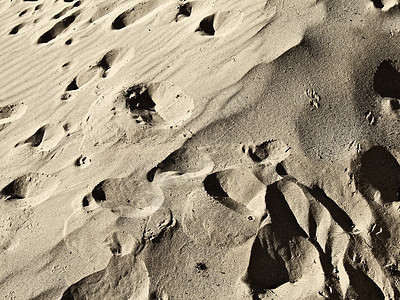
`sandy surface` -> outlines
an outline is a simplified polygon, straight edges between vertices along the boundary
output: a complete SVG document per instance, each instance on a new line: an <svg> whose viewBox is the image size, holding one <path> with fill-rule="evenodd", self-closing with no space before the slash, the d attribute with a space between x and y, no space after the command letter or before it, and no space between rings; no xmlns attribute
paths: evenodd
<svg viewBox="0 0 400 300"><path fill-rule="evenodd" d="M261 0L144 0L68 0L5 0L0 2L0 299L118 299L194 299L400 299L400 164L400 8L396 0Z"/></svg>

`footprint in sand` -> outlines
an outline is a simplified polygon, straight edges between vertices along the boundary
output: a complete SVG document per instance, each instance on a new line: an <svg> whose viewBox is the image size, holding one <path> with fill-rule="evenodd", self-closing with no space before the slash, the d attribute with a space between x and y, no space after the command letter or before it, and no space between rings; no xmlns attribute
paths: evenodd
<svg viewBox="0 0 400 300"><path fill-rule="evenodd" d="M154 83L149 85L143 84L137 84L132 86L123 92L122 96L125 101L125 105L131 112L134 118L138 124L157 125L158 127L171 128L178 127L184 124L190 117L194 109L193 99L189 96L177 86L169 83Z"/></svg>
<svg viewBox="0 0 400 300"><path fill-rule="evenodd" d="M194 109L194 104L193 99L189 96L179 87L173 84L165 83L156 83L149 85L148 91L152 98L155 103L155 107L156 111L160 117L164 120L165 126L169 127L171 126L175 127L183 125L186 120L190 118Z"/></svg>
<svg viewBox="0 0 400 300"><path fill-rule="evenodd" d="M393 7L399 4L397 0L371 0L371 1L376 9L379 9L383 11L387 11L391 9Z"/></svg>
<svg viewBox="0 0 400 300"><path fill-rule="evenodd" d="M380 63L374 75L373 82L373 86L376 93L383 97L389 97L393 98L400 99L400 74L398 64L393 61L385 60Z"/></svg>
<svg viewBox="0 0 400 300"><path fill-rule="evenodd" d="M145 230L143 236L144 239L150 241L155 240L168 228L174 227L176 225L176 221L172 214L170 210L164 207L161 207L156 211L149 217L145 226Z"/></svg>
<svg viewBox="0 0 400 300"><path fill-rule="evenodd" d="M254 162L258 162L266 164L276 164L286 159L290 154L290 147L281 141L277 140L269 140L265 142L254 147L249 147L248 152L249 155Z"/></svg>
<svg viewBox="0 0 400 300"><path fill-rule="evenodd" d="M10 123L19 119L24 115L27 110L27 106L25 103L21 102L20 103L16 103L7 105L2 107L0 107L0 125Z"/></svg>
<svg viewBox="0 0 400 300"><path fill-rule="evenodd" d="M133 117L138 124L144 124L153 125L154 123L161 122L161 118L155 113L155 103L151 97L148 90L147 86L144 84L137 84L132 86L123 92L122 96L125 102L125 106L131 111Z"/></svg>
<svg viewBox="0 0 400 300"><path fill-rule="evenodd" d="M176 15L175 20L177 22L183 19L184 18L190 17L192 13L192 3L190 2L186 2L182 1L178 3L178 11Z"/></svg>
<svg viewBox="0 0 400 300"><path fill-rule="evenodd" d="M23 28L25 24L24 23L20 23L22 24L19 24L14 27L10 30L9 35L14 35L18 34L19 31Z"/></svg>
<svg viewBox="0 0 400 300"><path fill-rule="evenodd" d="M265 194L266 190L265 186L253 173L249 168L243 167L241 168L229 169L208 175L204 180L203 183L205 189L208 194L216 199L221 199L221 203L241 214L249 219L260 219L265 213ZM228 197L227 201L222 200Z"/></svg>
<svg viewBox="0 0 400 300"><path fill-rule="evenodd" d="M26 15L27 12L29 12L29 9L25 9L19 13L18 16L21 17L25 15Z"/></svg>
<svg viewBox="0 0 400 300"><path fill-rule="evenodd" d="M56 125L50 125L48 124L41 127L34 133L24 141L22 141L16 144L15 147L19 147L25 145L29 145L32 147L37 148L41 151L47 151L52 149L64 138L65 132L62 126Z"/></svg>
<svg viewBox="0 0 400 300"><path fill-rule="evenodd" d="M199 27L194 31L200 33L201 35L214 36L215 34L214 22L215 18L215 14L212 14L202 19L200 23L199 22Z"/></svg>
<svg viewBox="0 0 400 300"><path fill-rule="evenodd" d="M69 27L76 19L79 16L80 12L76 12L58 22L49 30L41 35L38 39L37 43L39 44L43 44L47 43L51 41L57 37Z"/></svg>
<svg viewBox="0 0 400 300"><path fill-rule="evenodd" d="M161 182L165 180L191 180L198 183L199 187L190 193L185 206L182 223L185 233L198 243L224 247L230 247L241 244L255 235L266 212L265 201L266 185L279 180L279 176L275 171L275 165L284 160L289 154L288 146L282 142L276 140L272 140L253 147L246 151L246 148L235 144L226 144L200 147L192 145L193 141L189 140L186 144L172 153L148 173L147 177L150 182Z"/></svg>
<svg viewBox="0 0 400 300"><path fill-rule="evenodd" d="M107 77L107 75L109 71L116 61L120 58L121 50L114 49L109 51L98 61L98 62L96 66L102 69L102 76L103 78Z"/></svg>
<svg viewBox="0 0 400 300"><path fill-rule="evenodd" d="M120 30L136 22L138 22L145 18L148 15L156 11L157 9L163 2L155 0L151 0L146 2L141 2L129 9L120 14L112 23L112 30Z"/></svg>
<svg viewBox="0 0 400 300"><path fill-rule="evenodd" d="M144 218L153 214L156 210L160 208L164 200L164 195L161 189L155 184L150 183L147 181L141 181L129 178L125 178L121 179L108 179L101 182L93 189L92 193L85 197L88 204L94 201L99 206L110 211L120 217L135 218Z"/></svg>
<svg viewBox="0 0 400 300"><path fill-rule="evenodd" d="M133 54L134 50L130 49L112 49L105 53L94 65L90 65L72 80L65 89L67 93L63 94L61 98L62 100L66 100L70 98L69 92L78 90L96 78L106 78L110 73L111 75L115 65L122 64L124 59L129 59ZM114 68L117 70L119 68Z"/></svg>
<svg viewBox="0 0 400 300"><path fill-rule="evenodd" d="M207 152L206 149L194 149L183 146L173 152L155 167L148 172L147 176L148 182L157 182L162 180L167 177L176 176L184 178L195 178L204 176L212 171L214 167L214 164Z"/></svg>
<svg viewBox="0 0 400 300"><path fill-rule="evenodd" d="M102 73L102 77L104 78L108 76L112 76L118 72L119 70L126 62L131 60L135 53L135 48L131 46L127 47L123 47L112 49L106 52L102 57L95 65L100 68Z"/></svg>
<svg viewBox="0 0 400 300"><path fill-rule="evenodd" d="M36 5L34 9L34 11L38 11L42 9L43 5L44 4L38 4L40 5Z"/></svg>
<svg viewBox="0 0 400 300"><path fill-rule="evenodd" d="M393 121L397 122L397 121L400 117L400 99L397 99L388 97L384 97L382 100L382 115L389 118Z"/></svg>
<svg viewBox="0 0 400 300"><path fill-rule="evenodd" d="M53 19L58 19L65 15L71 8L69 7L67 7L63 9L53 16Z"/></svg>
<svg viewBox="0 0 400 300"><path fill-rule="evenodd" d="M49 126L47 125L40 127L37 131L23 142L23 144L29 144L33 147L38 147L42 143L46 129ZM16 146L16 147L20 145L19 142Z"/></svg>
<svg viewBox="0 0 400 300"><path fill-rule="evenodd" d="M116 3L102 2L104 3L98 3L92 4L96 7L96 11L95 12L89 20L90 23L92 23L105 16L110 13L116 8L118 7L118 4Z"/></svg>
<svg viewBox="0 0 400 300"><path fill-rule="evenodd" d="M223 36L227 35L235 30L243 20L244 17L242 12L238 11L221 11L203 18L198 27L195 31L203 35L210 36Z"/></svg>
<svg viewBox="0 0 400 300"><path fill-rule="evenodd" d="M252 246L248 268L243 280L256 294L261 294L270 289L274 289L285 284L289 285L302 279L304 274L315 274L318 279L314 278L308 279L308 281L313 280L317 289L324 286L323 270L318 262L320 255L308 238L303 229L299 225L297 220L280 189L280 184L277 182L268 186L265 199L268 212L268 216L263 223ZM299 206L304 205L307 209L308 200L303 197ZM308 226L309 219L305 218L305 223ZM305 214L307 216L308 211L305 212L301 211L301 215Z"/></svg>
<svg viewBox="0 0 400 300"><path fill-rule="evenodd" d="M79 7L82 3L81 1L78 1L73 4L74 5L68 6L64 8L52 17L54 19L58 19L65 15L67 12L75 8Z"/></svg>
<svg viewBox="0 0 400 300"><path fill-rule="evenodd" d="M112 258L105 269L99 271L91 274L83 278L69 287L62 295L61 300L78 299L85 299L88 297L91 299L148 299L149 289L149 275L146 267L143 261L139 259L136 259L134 255L126 255L125 257L119 258Z"/></svg>
<svg viewBox="0 0 400 300"><path fill-rule="evenodd" d="M2 189L0 193L1 197L5 202L17 207L22 208L35 206L43 202L48 199L58 186L61 183L57 176L43 173L29 173L19 177L15 179Z"/></svg>
<svg viewBox="0 0 400 300"><path fill-rule="evenodd" d="M7 203L0 201L0 209L2 213L0 215L0 253L3 253L5 251L11 251L17 248L19 244L19 239L15 237L18 231L24 228L28 228L32 226L29 218L31 217L32 211L28 209L17 210L13 207L12 207Z"/></svg>
<svg viewBox="0 0 400 300"><path fill-rule="evenodd" d="M386 149L380 146L374 146L363 154L360 159L360 167L355 173L355 182L359 190L369 202L372 200L376 201L376 195L379 194L379 200L382 204L386 204L398 201L400 201L400 166L396 158Z"/></svg>
<svg viewBox="0 0 400 300"><path fill-rule="evenodd" d="M236 29L240 24L243 20L244 16L242 12L240 11L235 10L231 10L229 11L225 11L217 12L215 16L214 21L215 35L218 36L223 36L227 35L236 30Z"/></svg>
<svg viewBox="0 0 400 300"><path fill-rule="evenodd" d="M259 224L252 219L250 210L246 213L245 207L240 207L237 202L228 197L221 197L217 200L207 194L205 190L200 188L190 193L185 205L182 222L182 226L185 233L194 241L199 244L227 248L241 245L256 234ZM242 213L237 213L238 209Z"/></svg>
<svg viewBox="0 0 400 300"><path fill-rule="evenodd" d="M174 151L155 167L148 172L147 177L150 182L156 179L174 176L179 176L182 178L195 178L204 177L213 171L217 172L229 169L234 169L244 167L253 168L255 173L266 177L266 182L270 182L274 177L269 176L270 170L270 166L274 166L286 159L290 154L290 148L284 143L278 140L270 140L255 146L249 146L234 144L228 144L197 146L193 145L196 141L189 139L182 147Z"/></svg>
<svg viewBox="0 0 400 300"><path fill-rule="evenodd" d="M176 221L169 209L162 207L163 197L161 190L156 190L150 186L144 187L145 191L135 185L136 180L125 178L126 179L104 181L97 186L90 195L85 196L82 202L65 222L63 234L65 243L68 250L85 256L95 250L97 254L108 258L112 255L111 259L116 257L128 259L133 259L143 248L146 243L156 243L163 233L176 225ZM93 235L91 242L87 243L87 234ZM129 184L131 191L126 188Z"/></svg>
<svg viewBox="0 0 400 300"><path fill-rule="evenodd" d="M187 199L184 211L182 223L183 229L186 234L197 243L215 246L216 247L234 247L243 244L249 239L255 236L261 220L265 213L265 185L257 179L249 169L245 168L238 168L226 170L208 175L203 182L203 187L192 192Z"/></svg>

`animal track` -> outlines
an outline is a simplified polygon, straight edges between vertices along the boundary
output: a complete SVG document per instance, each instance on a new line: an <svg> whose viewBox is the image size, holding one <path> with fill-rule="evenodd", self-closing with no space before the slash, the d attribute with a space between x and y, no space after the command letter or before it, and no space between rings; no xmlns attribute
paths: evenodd
<svg viewBox="0 0 400 300"><path fill-rule="evenodd" d="M375 125L376 123L376 119L372 111L368 111L365 115L366 120L368 121L370 125Z"/></svg>
<svg viewBox="0 0 400 300"><path fill-rule="evenodd" d="M75 162L75 165L78 167L86 167L91 163L91 159L81 155Z"/></svg>
<svg viewBox="0 0 400 300"><path fill-rule="evenodd" d="M309 104L315 108L319 108L320 104L320 97L316 92L314 89L307 89L305 93L306 95L309 99Z"/></svg>
<svg viewBox="0 0 400 300"><path fill-rule="evenodd" d="M69 16L58 22L49 30L39 37L39 38L37 42L38 44L47 43L54 39L60 34L64 31L74 22L76 18L79 14L79 12L75 12L75 13Z"/></svg>

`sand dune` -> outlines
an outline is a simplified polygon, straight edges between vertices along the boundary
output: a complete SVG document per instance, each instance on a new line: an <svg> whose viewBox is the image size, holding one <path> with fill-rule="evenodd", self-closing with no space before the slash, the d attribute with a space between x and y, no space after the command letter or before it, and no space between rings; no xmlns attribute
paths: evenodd
<svg viewBox="0 0 400 300"><path fill-rule="evenodd" d="M0 298L5 299L164 299L400 299L399 267L400 153L399 122L400 118L399 7L397 0L316 1L282 0L243 1L179 0L98 0L16 0L0 2L0 141L0 256Z"/></svg>

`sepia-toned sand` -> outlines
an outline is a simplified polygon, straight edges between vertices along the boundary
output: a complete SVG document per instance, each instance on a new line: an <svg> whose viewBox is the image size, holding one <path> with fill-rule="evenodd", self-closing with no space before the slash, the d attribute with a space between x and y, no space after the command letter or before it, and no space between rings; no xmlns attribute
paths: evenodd
<svg viewBox="0 0 400 300"><path fill-rule="evenodd" d="M91 300L304 299L400 299L400 7L397 0L120 0L2 0L0 8L0 299L30 300Z"/></svg>

